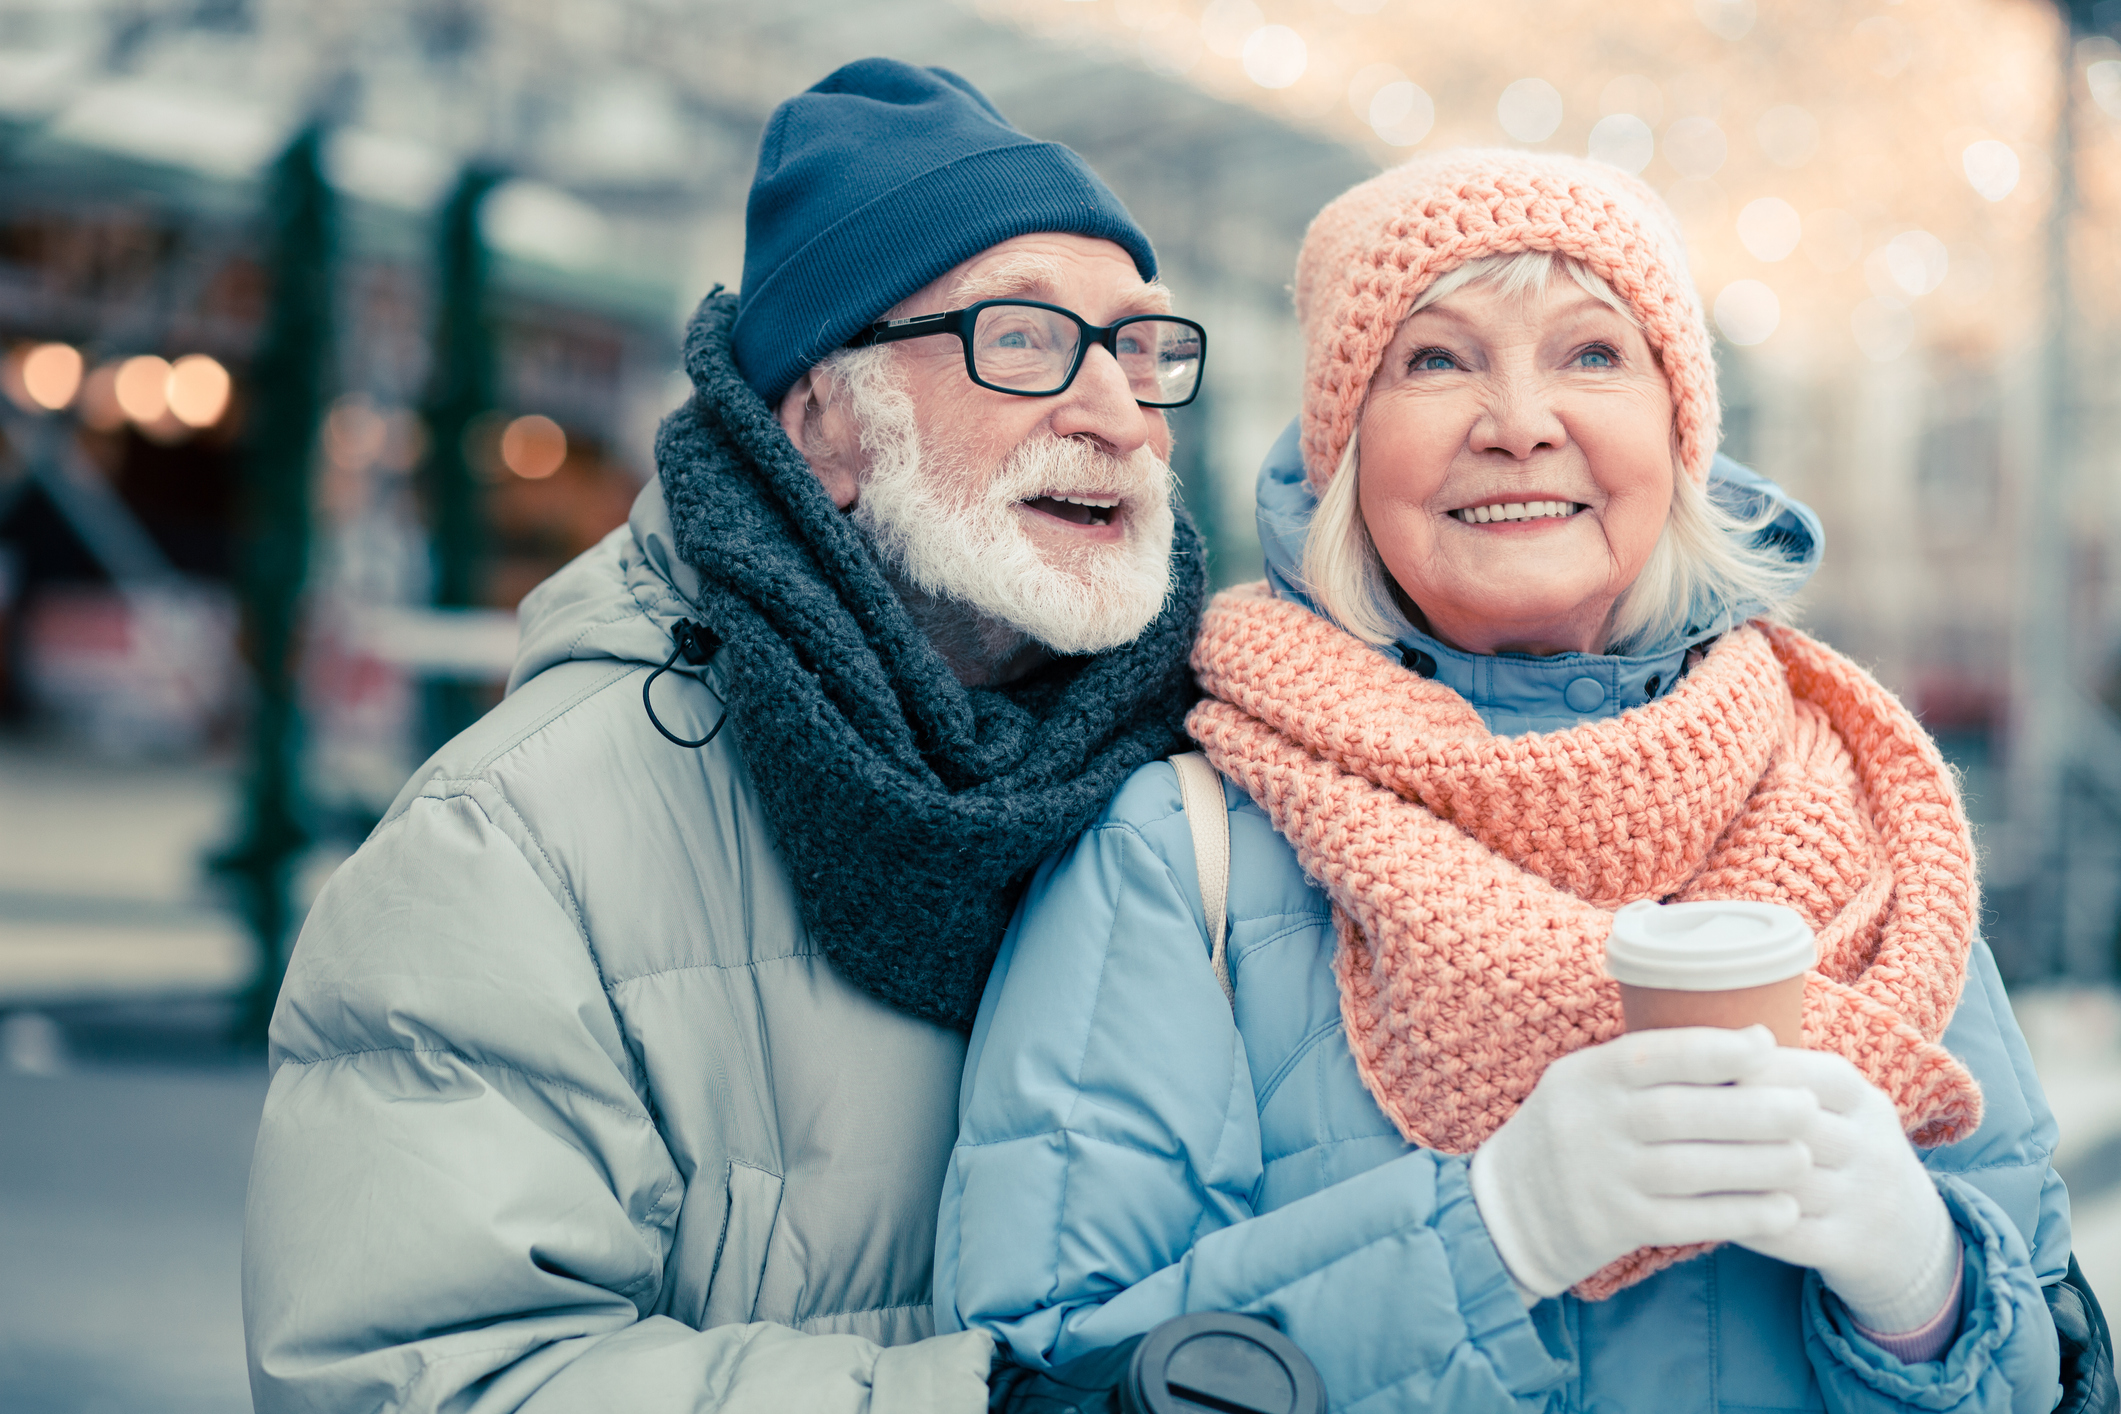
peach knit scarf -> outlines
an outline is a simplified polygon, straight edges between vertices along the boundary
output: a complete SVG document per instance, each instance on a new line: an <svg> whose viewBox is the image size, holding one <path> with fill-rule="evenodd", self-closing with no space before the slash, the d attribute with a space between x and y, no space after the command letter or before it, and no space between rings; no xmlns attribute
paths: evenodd
<svg viewBox="0 0 2121 1414"><path fill-rule="evenodd" d="M1805 1044L1842 1053L1894 1099L1913 1142L1935 1146L1974 1132L1982 1110L1977 1082L1938 1042L1959 1000L1977 917L1970 831L1949 771L1912 714L1859 667L1796 630L1759 624L1729 633L1667 697L1611 719L1557 732L1497 739L1457 693L1408 671L1308 610L1253 584L1215 598L1192 657L1207 694L1187 725L1212 762L1260 804L1335 905L1343 1021L1363 1081L1408 1141L1448 1153L1469 1153L1515 1111L1553 1059L1623 1032L1617 986L1601 970L1612 911L1637 899L1746 898L1791 905L1817 930L1821 956L1805 992ZM1598 1300L1706 1247L1639 1250L1577 1286L1579 1296Z"/></svg>

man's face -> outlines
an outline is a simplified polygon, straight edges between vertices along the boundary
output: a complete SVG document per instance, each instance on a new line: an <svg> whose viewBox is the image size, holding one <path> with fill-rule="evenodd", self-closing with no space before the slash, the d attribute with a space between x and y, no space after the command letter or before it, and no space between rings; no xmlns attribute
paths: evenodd
<svg viewBox="0 0 2121 1414"><path fill-rule="evenodd" d="M1111 353L1092 347L1070 388L1048 398L1019 397L980 387L966 376L960 341L948 336L907 341L895 346L923 445L950 451L968 467L998 469L1011 453L1033 438L1077 439L1121 460L1146 447L1158 460L1168 461L1172 437L1163 411L1140 406ZM1066 234L1035 234L1010 239L976 256L901 302L887 317L896 319L960 308L985 299L1020 297L1063 306L1101 327L1129 315L1170 312L1168 292L1141 279L1130 256L1111 241ZM1090 546L1119 543L1125 536L1127 517L1140 509L1123 504L1102 513L1051 499L1028 499L1017 508L1024 529L1050 561L1064 564ZM1115 488L1055 486L1051 493L1107 492Z"/></svg>
<svg viewBox="0 0 2121 1414"><path fill-rule="evenodd" d="M837 356L791 390L781 415L826 485L912 585L925 593L962 602L1060 652L1093 652L1132 640L1156 616L1168 589L1171 536L1169 429L1162 411L1141 407L1112 353L1092 345L1070 387L1052 397L1024 397L983 388L968 378L960 340L943 334ZM1141 280L1130 257L1111 241L1040 233L1004 241L950 271L888 312L895 319L959 309L982 300L1020 297L1061 306L1100 326L1130 315L1168 312L1167 292Z"/></svg>

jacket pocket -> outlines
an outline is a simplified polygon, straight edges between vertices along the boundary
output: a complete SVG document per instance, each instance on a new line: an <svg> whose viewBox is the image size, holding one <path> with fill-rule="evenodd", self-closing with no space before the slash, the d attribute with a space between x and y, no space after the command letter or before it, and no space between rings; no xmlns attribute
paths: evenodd
<svg viewBox="0 0 2121 1414"><path fill-rule="evenodd" d="M731 1160L727 1182L727 1202L722 1233L698 1329L752 1321L783 1188L782 1177L743 1162Z"/></svg>

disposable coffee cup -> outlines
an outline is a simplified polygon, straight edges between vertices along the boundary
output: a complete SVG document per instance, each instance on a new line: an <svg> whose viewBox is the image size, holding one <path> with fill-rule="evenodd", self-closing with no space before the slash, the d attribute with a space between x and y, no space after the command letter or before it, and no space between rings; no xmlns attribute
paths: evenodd
<svg viewBox="0 0 2121 1414"><path fill-rule="evenodd" d="M1817 962L1816 941L1807 923L1794 911L1782 905L1744 901L1704 901L1661 905L1646 901L1627 905L1616 913L1605 951L1605 970L1620 986L1628 1031L1690 1026L1740 1027L1767 1025L1782 1046L1801 1045L1804 974Z"/></svg>

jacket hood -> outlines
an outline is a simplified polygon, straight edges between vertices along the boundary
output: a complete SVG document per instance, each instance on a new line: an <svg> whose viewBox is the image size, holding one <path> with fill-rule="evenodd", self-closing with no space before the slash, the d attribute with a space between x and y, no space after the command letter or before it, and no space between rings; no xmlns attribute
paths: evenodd
<svg viewBox="0 0 2121 1414"><path fill-rule="evenodd" d="M1661 695L1679 681L1688 649L1766 611L1762 603L1699 603L1686 626L1666 641L1636 655L1569 653L1546 657L1471 654L1448 646L1404 621L1392 649L1410 668L1443 682L1466 699L1496 735L1558 730L1609 717ZM1300 447L1300 423L1293 421L1267 454L1257 485L1257 523L1269 582L1276 594L1322 613L1302 584L1300 570L1304 541L1319 502L1307 483ZM1773 482L1719 452L1713 460L1708 490L1719 506L1749 518L1770 505L1779 509L1758 538L1780 550L1806 581L1815 572L1823 552L1824 531L1816 514Z"/></svg>
<svg viewBox="0 0 2121 1414"><path fill-rule="evenodd" d="M695 613L691 602L700 590L698 572L678 556L660 478L651 478L635 499L628 522L524 596L518 611L518 648L508 687L511 692L545 669L565 660L599 659L659 664L672 652L671 630L678 620Z"/></svg>

